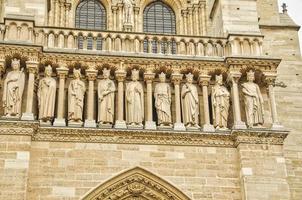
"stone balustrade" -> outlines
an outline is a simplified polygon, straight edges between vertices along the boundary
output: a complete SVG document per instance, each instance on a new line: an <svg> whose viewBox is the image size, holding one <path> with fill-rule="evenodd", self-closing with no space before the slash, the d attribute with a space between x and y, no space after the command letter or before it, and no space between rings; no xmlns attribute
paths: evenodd
<svg viewBox="0 0 302 200"><path fill-rule="evenodd" d="M197 36L173 35L141 33L130 33L110 31L98 31L64 28L46 27L36 27L32 21L19 21L12 19L6 19L4 24L0 24L0 41L21 43L28 43L41 46L49 51L70 51L81 50L81 52L110 52L139 54L162 55L176 55L183 56L206 57L246 56L262 56L262 43L263 37L260 35L230 35L225 38Z"/></svg>

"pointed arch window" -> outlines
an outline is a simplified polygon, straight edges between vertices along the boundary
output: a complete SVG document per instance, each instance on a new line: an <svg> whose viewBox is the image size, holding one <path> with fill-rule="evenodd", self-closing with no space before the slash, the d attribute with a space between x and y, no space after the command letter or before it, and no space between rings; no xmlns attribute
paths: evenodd
<svg viewBox="0 0 302 200"><path fill-rule="evenodd" d="M176 23L175 14L171 8L167 5L160 1L157 1L150 4L145 8L144 13L144 32L154 33L171 34L176 34Z"/></svg>
<svg viewBox="0 0 302 200"><path fill-rule="evenodd" d="M143 26L144 32L150 33L171 34L176 34L176 19L175 14L171 8L167 5L160 1L156 1L148 5L145 9L143 15L144 15ZM148 49L151 49L150 53L176 54L176 44L174 40L172 41L152 41L150 42L144 41L144 52L148 54ZM158 45L160 45L160 53L159 50ZM152 48L148 46L150 46L151 44Z"/></svg>
<svg viewBox="0 0 302 200"><path fill-rule="evenodd" d="M76 10L76 17L75 24L76 28L92 29L101 30L106 30L107 24L106 14L106 10L99 0L81 0Z"/></svg>

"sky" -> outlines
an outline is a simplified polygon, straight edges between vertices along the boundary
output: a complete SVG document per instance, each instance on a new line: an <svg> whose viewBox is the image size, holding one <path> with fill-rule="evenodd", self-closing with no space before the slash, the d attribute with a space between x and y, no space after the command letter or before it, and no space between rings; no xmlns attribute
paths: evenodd
<svg viewBox="0 0 302 200"><path fill-rule="evenodd" d="M288 7L288 13L291 17L298 25L302 26L302 13L301 11L302 7L302 0L277 0L279 1L279 5L280 11L282 10L281 7L282 3L286 3ZM300 40L300 46L302 49L302 27L301 28L299 32Z"/></svg>

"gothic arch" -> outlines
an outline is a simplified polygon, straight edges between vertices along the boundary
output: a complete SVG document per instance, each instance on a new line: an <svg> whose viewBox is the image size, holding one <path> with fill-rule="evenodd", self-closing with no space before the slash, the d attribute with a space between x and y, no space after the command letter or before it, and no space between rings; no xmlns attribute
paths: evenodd
<svg viewBox="0 0 302 200"><path fill-rule="evenodd" d="M166 181L148 171L143 169L139 167L134 168L124 172L113 178L101 184L84 196L81 200L131 200L135 199L142 200L189 200L191 199L175 187Z"/></svg>

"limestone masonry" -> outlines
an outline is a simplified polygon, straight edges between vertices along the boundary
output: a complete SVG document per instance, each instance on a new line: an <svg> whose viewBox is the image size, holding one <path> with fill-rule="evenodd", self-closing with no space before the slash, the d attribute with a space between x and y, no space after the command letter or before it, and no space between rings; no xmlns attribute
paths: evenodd
<svg viewBox="0 0 302 200"><path fill-rule="evenodd" d="M0 0L0 200L221 200L302 200L302 62L298 34L300 27L289 17L285 4L280 14L277 0L68 0Z"/></svg>

